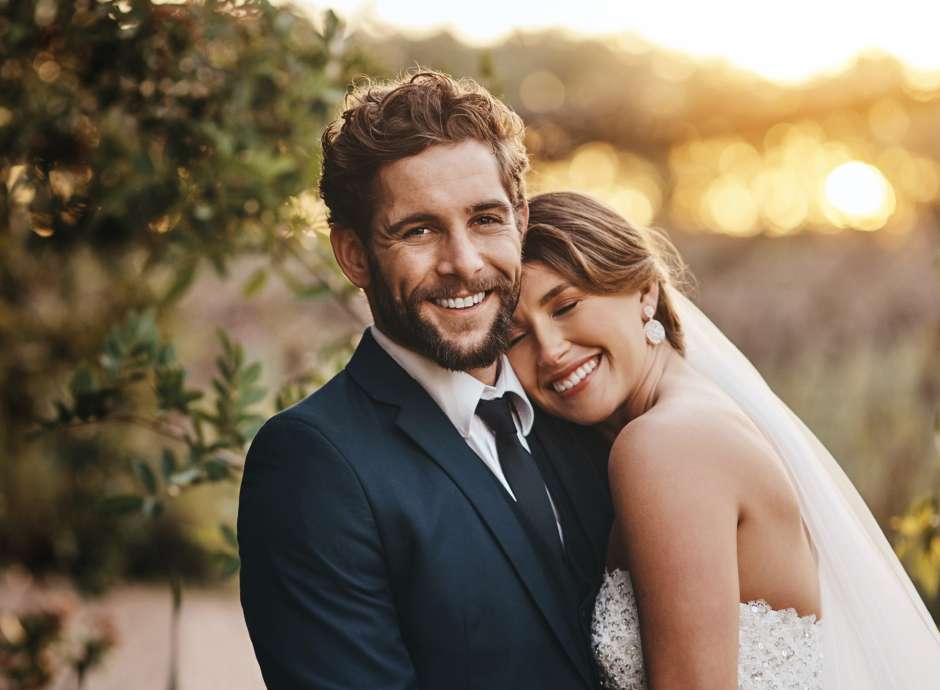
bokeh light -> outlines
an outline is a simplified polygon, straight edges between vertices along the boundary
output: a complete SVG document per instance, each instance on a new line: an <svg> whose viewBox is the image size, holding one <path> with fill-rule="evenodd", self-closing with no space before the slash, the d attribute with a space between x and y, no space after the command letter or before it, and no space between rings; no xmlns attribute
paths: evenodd
<svg viewBox="0 0 940 690"><path fill-rule="evenodd" d="M876 230L882 228L895 209L896 200L893 188L883 174L876 167L860 161L854 160L842 164L832 170L826 178L824 190L825 210L828 217L837 227L852 227L864 230Z"/></svg>

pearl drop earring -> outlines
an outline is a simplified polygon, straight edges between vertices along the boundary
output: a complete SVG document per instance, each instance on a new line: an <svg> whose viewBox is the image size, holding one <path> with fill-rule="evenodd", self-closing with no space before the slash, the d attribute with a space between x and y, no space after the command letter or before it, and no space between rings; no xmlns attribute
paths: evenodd
<svg viewBox="0 0 940 690"><path fill-rule="evenodd" d="M647 304L643 309L643 314L646 319L643 328L646 339L651 345L655 346L663 342L666 336L665 329L662 323L654 318L655 314L655 308Z"/></svg>

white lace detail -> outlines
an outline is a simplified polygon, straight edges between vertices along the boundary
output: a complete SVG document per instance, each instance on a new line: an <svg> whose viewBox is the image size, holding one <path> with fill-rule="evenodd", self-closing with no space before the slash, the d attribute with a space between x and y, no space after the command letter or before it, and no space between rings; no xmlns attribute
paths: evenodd
<svg viewBox="0 0 940 690"><path fill-rule="evenodd" d="M738 690L821 690L821 623L813 616L799 617L793 609L774 610L761 600L740 605ZM592 626L592 646L603 686L609 690L646 690L636 599L629 574L622 569L606 574L596 601Z"/></svg>

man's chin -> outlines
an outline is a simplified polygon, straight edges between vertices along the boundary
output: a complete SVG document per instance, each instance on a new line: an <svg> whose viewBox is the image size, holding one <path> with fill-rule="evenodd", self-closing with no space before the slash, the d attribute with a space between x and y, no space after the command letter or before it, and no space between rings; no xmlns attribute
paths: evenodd
<svg viewBox="0 0 940 690"><path fill-rule="evenodd" d="M472 332L452 333L443 332L438 328L433 328L435 335L433 344L427 354L442 367L453 370L463 370L484 368L494 363L501 352L492 333L492 323L486 323L487 328L476 329Z"/></svg>

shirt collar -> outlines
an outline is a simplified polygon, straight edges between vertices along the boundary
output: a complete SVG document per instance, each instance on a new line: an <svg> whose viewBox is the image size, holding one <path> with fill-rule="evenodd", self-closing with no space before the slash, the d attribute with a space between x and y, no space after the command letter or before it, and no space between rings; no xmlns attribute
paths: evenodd
<svg viewBox="0 0 940 690"><path fill-rule="evenodd" d="M494 386L487 385L465 372L448 370L429 359L393 341L372 324L371 332L377 343L413 378L425 389L465 439L470 435L471 426L479 400L497 398L510 393L523 435L529 435L534 421L534 409L505 355L501 355L498 376Z"/></svg>

